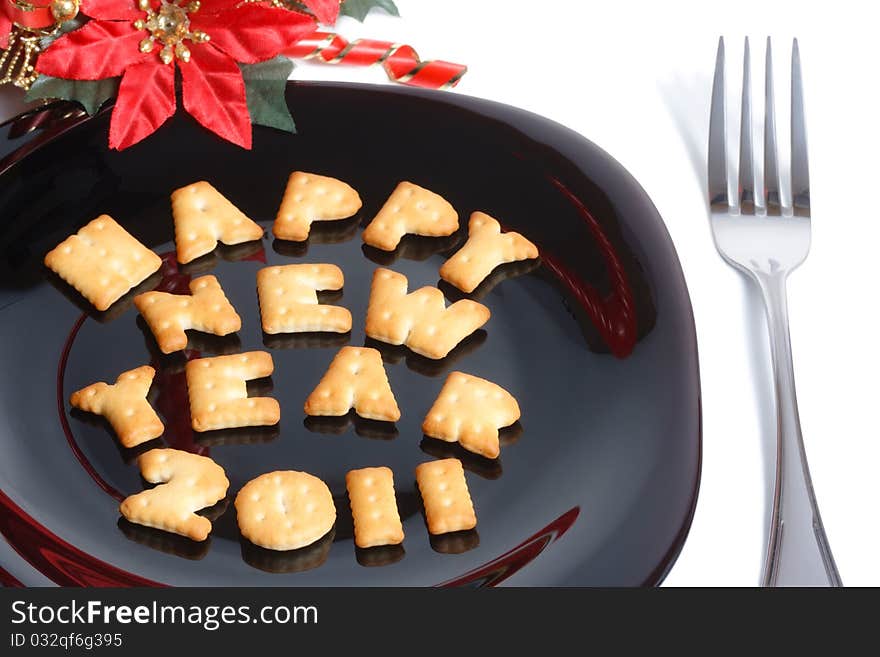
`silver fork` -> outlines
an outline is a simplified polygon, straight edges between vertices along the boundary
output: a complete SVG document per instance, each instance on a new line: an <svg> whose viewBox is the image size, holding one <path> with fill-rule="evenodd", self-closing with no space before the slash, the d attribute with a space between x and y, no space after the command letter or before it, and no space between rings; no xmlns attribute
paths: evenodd
<svg viewBox="0 0 880 657"><path fill-rule="evenodd" d="M719 40L711 105L708 160L708 194L715 245L724 259L758 284L764 299L769 329L775 386L777 429L776 474L769 540L762 576L763 586L807 585L842 586L822 523L811 480L800 427L794 379L786 297L786 277L806 259L810 245L810 193L800 58L797 40L793 41L791 81L791 162L790 188L783 188L777 158L771 44L769 37L766 45L763 184L757 197L752 147L751 69L748 37L745 42L737 195L731 198L728 188L724 67L724 38Z"/></svg>

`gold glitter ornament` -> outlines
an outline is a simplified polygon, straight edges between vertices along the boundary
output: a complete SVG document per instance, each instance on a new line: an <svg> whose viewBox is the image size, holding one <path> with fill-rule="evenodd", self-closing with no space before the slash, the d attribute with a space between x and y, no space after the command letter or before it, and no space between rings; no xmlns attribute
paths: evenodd
<svg viewBox="0 0 880 657"><path fill-rule="evenodd" d="M80 6L80 0L52 0L50 7L50 12L56 23L62 23L71 20L78 14Z"/></svg>
<svg viewBox="0 0 880 657"><path fill-rule="evenodd" d="M134 21L134 27L139 30L147 30L150 34L140 42L139 49L146 54L152 51L156 42L162 45L159 55L160 61L169 65L175 58L184 63L190 61L191 53L184 41L189 40L195 43L201 43L209 40L210 36L200 31L191 31L189 15L198 11L201 5L198 1L190 2L184 6L179 5L179 0L170 1L163 0L157 12L153 9L149 0L139 0L137 7L146 12L146 18Z"/></svg>

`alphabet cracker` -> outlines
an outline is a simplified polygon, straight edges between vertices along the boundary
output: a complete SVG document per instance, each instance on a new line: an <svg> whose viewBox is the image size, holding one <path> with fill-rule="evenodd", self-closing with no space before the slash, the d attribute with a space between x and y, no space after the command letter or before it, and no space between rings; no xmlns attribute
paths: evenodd
<svg viewBox="0 0 880 657"><path fill-rule="evenodd" d="M337 290L342 288L344 283L343 272L334 264L293 264L291 265L266 267L257 272L257 285L263 330L268 334L307 332L328 332L345 333L351 330L352 318L347 308L318 303L317 290Z"/></svg>
<svg viewBox="0 0 880 657"><path fill-rule="evenodd" d="M336 518L336 509L330 490L322 480L308 473L295 471L277 471L261 475L250 481L239 491L235 501L238 523L242 535L252 543L263 548L280 551L297 549L310 545L328 533L334 525Z"/></svg>
<svg viewBox="0 0 880 657"><path fill-rule="evenodd" d="M452 458L422 463L416 467L416 479L423 500L428 528L431 534L440 534L473 529L476 525L477 521L461 462L457 459Z"/></svg>
<svg viewBox="0 0 880 657"><path fill-rule="evenodd" d="M529 259L537 258L539 254L536 246L520 234L515 232L501 233L501 227L498 221L483 212L474 212L469 219L469 238L463 247L440 267L440 277L466 293L472 292L498 265Z"/></svg>
<svg viewBox="0 0 880 657"><path fill-rule="evenodd" d="M312 416L341 416L346 414L353 408L359 416L369 419L394 422L400 419L400 413L385 372L380 353L372 348L345 346L337 353L323 377L304 404L305 414Z"/></svg>
<svg viewBox="0 0 880 657"><path fill-rule="evenodd" d="M162 263L161 258L144 246L108 215L101 215L62 242L45 256L43 263L79 292L99 311L104 311L127 292L158 270Z"/></svg>
<svg viewBox="0 0 880 657"><path fill-rule="evenodd" d="M303 241L308 238L312 222L339 220L353 216L363 205L357 192L346 183L333 178L305 172L297 171L291 174L278 212L273 227L273 235L282 240Z"/></svg>
<svg viewBox="0 0 880 657"><path fill-rule="evenodd" d="M130 448L161 436L164 430L164 425L146 398L155 374L154 368L146 365L121 373L113 385L102 382L97 382L73 393L70 398L71 405L81 410L105 416L124 447Z"/></svg>
<svg viewBox="0 0 880 657"><path fill-rule="evenodd" d="M191 360L186 364L186 375L189 398L192 427L196 432L251 426L264 426L277 424L280 420L280 407L277 399L266 397L248 397L246 381L271 375L274 367L271 355L267 352L254 351L246 353Z"/></svg>
<svg viewBox="0 0 880 657"><path fill-rule="evenodd" d="M363 235L364 242L381 250L390 251L395 249L404 235L411 234L426 236L449 236L459 228L458 214L449 202L437 194L412 183L404 181L399 183L379 212L365 229Z"/></svg>
<svg viewBox="0 0 880 657"><path fill-rule="evenodd" d="M520 410L517 402L511 394L496 384L481 378L455 371L450 373L440 393L423 421L422 430L427 435L448 442L459 442L463 448L491 459L497 458L500 452L499 439L499 429L511 425L520 418Z"/></svg>
<svg viewBox="0 0 880 657"><path fill-rule="evenodd" d="M207 457L175 449L153 449L138 457L138 464L142 476L147 482L162 484L128 497L120 504L120 513L130 522L182 535L196 541L205 541L212 528L211 520L203 516L195 515L195 511L214 505L225 497L229 484L223 468Z"/></svg>
<svg viewBox="0 0 880 657"><path fill-rule="evenodd" d="M447 308L443 294L438 288L426 286L407 295L408 282L406 276L381 267L374 272L366 320L366 334L372 338L395 345L404 344L415 352L432 359L442 359L462 340L487 322L491 313L486 306L468 299L459 300Z"/></svg>
<svg viewBox="0 0 880 657"><path fill-rule="evenodd" d="M392 470L386 467L371 467L349 471L346 476L346 484L350 501L354 524L355 544L361 548L400 544L405 539L396 501Z"/></svg>
<svg viewBox="0 0 880 657"><path fill-rule="evenodd" d="M263 238L263 229L243 213L208 182L200 181L174 191L171 196L172 212L174 219L176 249L178 263L185 264L216 249L218 241L229 246Z"/></svg>
<svg viewBox="0 0 880 657"><path fill-rule="evenodd" d="M150 328L162 352L168 354L185 348L188 340L185 331L191 329L222 336L238 331L241 327L241 319L225 295L216 278L211 274L191 280L190 285L191 295L177 295L164 292L151 291L135 297L134 303Z"/></svg>

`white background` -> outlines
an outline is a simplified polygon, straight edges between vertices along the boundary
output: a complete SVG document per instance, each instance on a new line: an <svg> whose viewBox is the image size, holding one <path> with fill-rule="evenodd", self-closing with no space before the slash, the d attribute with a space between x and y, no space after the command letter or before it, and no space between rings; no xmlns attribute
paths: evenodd
<svg viewBox="0 0 880 657"><path fill-rule="evenodd" d="M612 154L641 182L664 218L680 257L694 306L700 353L704 420L703 475L696 516L684 550L666 581L666 585L757 585L765 544L765 524L775 435L767 340L762 305L745 280L719 258L712 242L703 190L711 79L718 36L727 38L729 89L738 87L743 36L751 36L754 63L762 63L764 38L773 36L778 88L780 132L785 133L785 86L791 37L799 37L804 70L812 176L813 246L808 260L791 278L789 293L793 348L804 437L824 523L845 585L880 585L880 432L877 427L878 312L875 259L880 243L880 207L873 200L880 175L880 69L875 32L878 21L866 0L840 0L830 4L797 0L741 0L723 3L704 0L568 1L397 0L401 19L374 11L363 24L341 18L336 30L348 38L368 37L412 44L422 56L466 63L470 69L454 92L502 101L542 114L580 132ZM383 70L299 64L293 78L385 82ZM730 118L738 116L735 93L728 93ZM756 93L761 91L762 73L753 72ZM15 104L6 90L4 113Z"/></svg>

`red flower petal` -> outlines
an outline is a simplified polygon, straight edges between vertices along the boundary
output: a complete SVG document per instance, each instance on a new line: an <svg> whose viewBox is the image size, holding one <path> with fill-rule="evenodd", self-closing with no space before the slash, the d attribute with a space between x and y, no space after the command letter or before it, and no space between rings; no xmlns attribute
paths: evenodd
<svg viewBox="0 0 880 657"><path fill-rule="evenodd" d="M121 150L143 139L154 132L175 112L176 104L174 82L174 65L164 65L155 57L126 69L112 114L109 135L109 148Z"/></svg>
<svg viewBox="0 0 880 657"><path fill-rule="evenodd" d="M252 129L247 105L244 81L239 67L232 58L208 44L193 46L191 62L180 64L183 82L183 100L185 109L202 125L225 139L250 150L252 141Z"/></svg>
<svg viewBox="0 0 880 657"><path fill-rule="evenodd" d="M61 37L52 43L46 51L39 56L36 67L38 72L49 76L82 80L94 80L118 76L129 66L148 56L157 57L155 53L148 55L140 52L138 45L145 33L134 30L131 23L94 20L82 27Z"/></svg>
<svg viewBox="0 0 880 657"><path fill-rule="evenodd" d="M215 14L229 10L244 2L246 0L202 0L200 9L196 15ZM194 15L190 13L190 18L192 19Z"/></svg>
<svg viewBox="0 0 880 657"><path fill-rule="evenodd" d="M340 0L301 0L306 6L317 18L322 23L330 25L334 24L337 20L340 8Z"/></svg>
<svg viewBox="0 0 880 657"><path fill-rule="evenodd" d="M133 21L145 17L146 13L138 9L136 0L82 0L80 11L85 15L93 19L108 20L129 20Z"/></svg>
<svg viewBox="0 0 880 657"><path fill-rule="evenodd" d="M253 63L267 60L277 55L286 47L312 33L317 28L313 19L299 12L253 5L246 5L233 11L217 15L193 15L193 28L205 31L210 37L210 43L223 51L235 60L244 63Z"/></svg>
<svg viewBox="0 0 880 657"><path fill-rule="evenodd" d="M7 49L8 43L9 33L12 27L12 21L4 14L2 9L0 9L0 49Z"/></svg>

